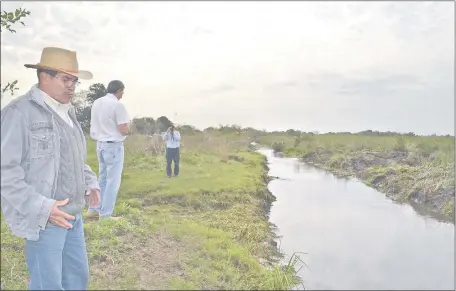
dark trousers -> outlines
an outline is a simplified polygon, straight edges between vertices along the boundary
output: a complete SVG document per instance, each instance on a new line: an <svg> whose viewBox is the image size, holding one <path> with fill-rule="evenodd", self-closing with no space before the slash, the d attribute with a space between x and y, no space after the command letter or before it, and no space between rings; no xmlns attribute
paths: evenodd
<svg viewBox="0 0 456 291"><path fill-rule="evenodd" d="M167 176L172 176L171 165L174 160L174 174L176 177L179 173L179 161L180 157L179 148L166 148L166 158L167 164L166 168Z"/></svg>

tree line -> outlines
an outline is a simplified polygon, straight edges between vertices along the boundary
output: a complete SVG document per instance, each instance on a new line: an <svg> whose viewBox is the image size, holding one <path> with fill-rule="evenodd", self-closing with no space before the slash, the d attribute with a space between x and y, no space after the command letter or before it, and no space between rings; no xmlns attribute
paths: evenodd
<svg viewBox="0 0 456 291"><path fill-rule="evenodd" d="M316 131L312 132L308 132L291 129L284 131L276 131L268 132L265 130L259 130L249 127L243 127L235 125L220 125L217 127L209 127L203 130L204 132L226 134L235 134L239 135L244 133L254 137L259 137L268 134L285 135L295 137L297 143L304 141L314 135L351 135L374 136L408 136L412 137L417 136L414 132L402 133L387 131L386 132L371 130L367 130L355 133L347 132L330 132L322 134ZM107 91L103 83L95 83L89 86L88 90L82 90L76 93L72 103L75 108L77 118L83 130L88 133L90 129L91 111L91 106L95 100L106 95ZM149 135L165 132L169 126L174 123L165 116L161 116L156 119L150 117L134 118L132 121L133 132L140 134ZM201 131L190 125L181 125L177 127L182 134L193 134ZM450 137L450 135L445 135L445 137ZM438 136L434 134L433 136Z"/></svg>

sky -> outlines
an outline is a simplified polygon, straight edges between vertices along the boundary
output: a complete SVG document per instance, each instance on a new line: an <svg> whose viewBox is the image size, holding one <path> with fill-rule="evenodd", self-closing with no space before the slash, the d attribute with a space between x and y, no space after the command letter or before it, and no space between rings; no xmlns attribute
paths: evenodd
<svg viewBox="0 0 456 291"><path fill-rule="evenodd" d="M36 71L23 67L24 63L39 63L42 47L54 46L76 50L80 69L92 71L94 79L82 82L80 90L99 82L107 85L111 80L120 79L126 87L123 101L132 118L148 116L156 118L164 114L177 124L190 124L199 128L231 124L270 130L297 130L327 132L373 130L407 132L422 134L454 134L454 2L448 2L285 2L261 1L141 2L14 2L2 1L2 11L22 7L32 12L25 20L26 27L17 26L17 33L1 32L1 85L18 78L19 94L25 93L36 81ZM11 98L7 96L2 102L2 108Z"/></svg>

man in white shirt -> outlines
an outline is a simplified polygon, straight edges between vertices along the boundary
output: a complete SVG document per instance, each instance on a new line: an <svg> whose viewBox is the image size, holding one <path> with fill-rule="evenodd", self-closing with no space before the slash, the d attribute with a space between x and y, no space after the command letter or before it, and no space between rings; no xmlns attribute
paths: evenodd
<svg viewBox="0 0 456 291"><path fill-rule="evenodd" d="M115 80L110 82L107 88L107 95L95 100L91 109L91 121L90 132L91 138L97 141L97 153L99 164L99 181L101 192L101 204L95 207L89 207L89 216L95 216L99 215L100 218L113 218L112 216L121 182L121 177L123 169L124 157L124 147L123 142L130 133L129 126L130 122L130 118L124 105L118 101L123 97L125 86L120 80Z"/></svg>
<svg viewBox="0 0 456 291"><path fill-rule="evenodd" d="M165 140L167 145L166 150L166 159L167 161L166 172L169 179L172 176L171 165L174 160L174 176L178 177L179 171L180 149L180 145L181 137L179 131L175 130L174 126L172 124L163 136L164 141Z"/></svg>

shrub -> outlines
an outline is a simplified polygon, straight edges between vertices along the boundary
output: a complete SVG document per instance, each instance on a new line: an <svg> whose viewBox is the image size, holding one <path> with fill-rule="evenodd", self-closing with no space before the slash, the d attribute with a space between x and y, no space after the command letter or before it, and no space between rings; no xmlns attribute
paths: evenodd
<svg viewBox="0 0 456 291"><path fill-rule="evenodd" d="M281 152L283 152L285 150L285 146L284 142L275 142L272 144L272 148L274 152L274 153Z"/></svg>

